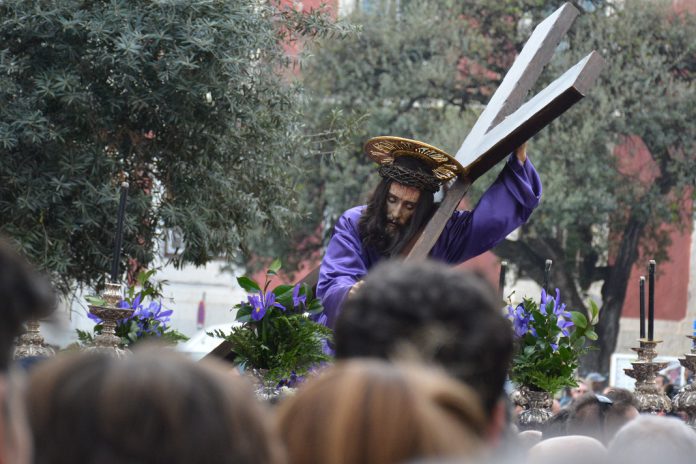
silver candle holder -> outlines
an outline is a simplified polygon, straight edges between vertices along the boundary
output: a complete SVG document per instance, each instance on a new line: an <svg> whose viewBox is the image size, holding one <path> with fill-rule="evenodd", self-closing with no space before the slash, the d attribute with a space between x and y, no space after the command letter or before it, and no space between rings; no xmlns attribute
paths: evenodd
<svg viewBox="0 0 696 464"><path fill-rule="evenodd" d="M638 356L638 360L630 364L634 367L624 369L625 373L636 380L634 395L638 403L638 408L641 413L645 413L656 414L664 412L670 412L672 405L671 401L657 385L655 381L657 374L669 364L665 362L655 362L654 360L657 355L656 347L660 340L653 340L639 339L639 347L631 349L637 352Z"/></svg>
<svg viewBox="0 0 696 464"><path fill-rule="evenodd" d="M696 430L696 388L692 380L678 392L678 394L673 398L672 403L674 410L685 413L687 417L687 424ZM687 336L691 341L691 348L690 353L685 354L685 358L678 358L681 365L692 372L696 372L696 336L689 335Z"/></svg>
<svg viewBox="0 0 696 464"><path fill-rule="evenodd" d="M55 352L51 347L46 345L43 337L40 332L40 324L38 320L32 320L34 319L26 321L26 332L19 336L17 344L14 353L14 359L19 359L31 357L47 357L54 356Z"/></svg>
<svg viewBox="0 0 696 464"><path fill-rule="evenodd" d="M104 352L115 357L122 357L131 354L129 350L120 347L121 339L115 333L116 328L118 321L129 317L133 314L134 310L129 308L118 308L117 306L121 299L121 284L111 282L106 284L106 288L102 294L102 298L106 303L103 305L89 305L90 313L98 317L102 320L102 328L101 333L94 338L93 345L85 349L88 351Z"/></svg>

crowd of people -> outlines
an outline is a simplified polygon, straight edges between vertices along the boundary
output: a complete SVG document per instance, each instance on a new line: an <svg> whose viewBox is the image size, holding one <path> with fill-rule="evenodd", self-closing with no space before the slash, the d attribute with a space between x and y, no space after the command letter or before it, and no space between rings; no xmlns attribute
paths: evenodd
<svg viewBox="0 0 696 464"><path fill-rule="evenodd" d="M121 359L90 352L63 354L32 365L26 372L12 367L12 343L25 320L49 315L56 302L47 280L36 273L5 243L0 248L0 291L2 298L0 401L0 462L21 464L138 463L258 463L262 464L503 462L536 464L585 462L602 463L652 463L665 458L670 464L691 462L696 454L696 433L678 418L640 415L631 391L609 387L596 393L592 375L584 379L541 430L519 430L515 425L514 408L505 392L506 374L513 350L512 330L498 307L497 293L482 277L433 262L416 263L385 261L372 269L356 294L347 301L335 324L336 361L302 383L295 393L272 405L257 400L249 383L232 365L221 362L195 362L170 350L152 346L137 347L132 355Z"/></svg>

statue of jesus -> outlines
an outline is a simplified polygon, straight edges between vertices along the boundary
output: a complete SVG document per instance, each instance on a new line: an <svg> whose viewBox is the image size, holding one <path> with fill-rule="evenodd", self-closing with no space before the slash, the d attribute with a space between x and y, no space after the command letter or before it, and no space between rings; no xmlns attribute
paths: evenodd
<svg viewBox="0 0 696 464"><path fill-rule="evenodd" d="M444 183L466 171L452 156L437 148L419 141L389 136L371 138L365 145L365 153L379 164L380 181L367 204L349 209L338 220L321 265L316 294L322 301L328 326L333 327L345 299L358 288L369 269L382 259L405 255L435 211L434 195ZM542 188L538 174L526 155L526 143L511 154L499 176L483 195L472 211L455 211L429 254L430 258L453 264L458 264L489 250L527 220L540 201Z"/></svg>

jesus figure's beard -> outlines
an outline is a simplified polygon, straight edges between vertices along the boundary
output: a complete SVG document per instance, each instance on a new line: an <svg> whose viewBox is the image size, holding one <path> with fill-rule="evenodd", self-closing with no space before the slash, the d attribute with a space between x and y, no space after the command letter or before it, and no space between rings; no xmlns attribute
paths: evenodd
<svg viewBox="0 0 696 464"><path fill-rule="evenodd" d="M403 248L403 243L401 243L405 238L405 234L406 226L387 220L385 228L385 234L388 240L388 245L385 249L392 251L387 255L393 256L399 253Z"/></svg>

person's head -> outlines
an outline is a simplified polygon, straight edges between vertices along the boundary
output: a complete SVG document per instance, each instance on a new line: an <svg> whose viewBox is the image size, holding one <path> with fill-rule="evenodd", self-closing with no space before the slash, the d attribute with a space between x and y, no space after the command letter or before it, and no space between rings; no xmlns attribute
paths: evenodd
<svg viewBox="0 0 696 464"><path fill-rule="evenodd" d="M611 396L599 395L589 393L575 401L569 410L569 414L566 423L566 432L569 434L590 436L606 444L611 440L618 429L627 422L633 419L638 415L637 404L631 393L622 389L613 389Z"/></svg>
<svg viewBox="0 0 696 464"><path fill-rule="evenodd" d="M601 394L604 388L607 378L601 374L597 372L593 372L588 374L584 381L584 382L588 387L589 391L592 392Z"/></svg>
<svg viewBox="0 0 696 464"><path fill-rule="evenodd" d="M500 401L513 348L511 327L498 308L496 292L483 278L473 273L455 269L442 263L389 261L380 263L371 270L359 291L345 303L336 323L334 340L337 358L372 357L396 360L405 353L412 355L415 351L423 361L439 364L451 375L474 388L483 402L484 409L493 419L493 413L504 413L504 406Z"/></svg>
<svg viewBox="0 0 696 464"><path fill-rule="evenodd" d="M2 307L0 314L0 463L9 462L23 464L30 462L31 456L31 438L26 422L26 414L17 385L17 373L10 375L8 371L13 355L16 337L21 333L23 324L30 319L36 319L47 316L54 310L56 302L55 293L48 279L34 270L27 261L14 250L5 240L0 237L0 299Z"/></svg>
<svg viewBox="0 0 696 464"><path fill-rule="evenodd" d="M381 255L394 256L401 252L411 241L427 222L434 210L434 194L426 187L407 183L405 179L398 180L392 177L384 176L373 193L359 222L359 232L363 245L367 247L375 247ZM395 166L401 166L405 170L420 173L424 176L428 176L428 169L425 164L414 158L402 157L393 162Z"/></svg>
<svg viewBox="0 0 696 464"><path fill-rule="evenodd" d="M547 439L556 437L567 436L567 426L570 415L570 408L563 408L548 419L542 426L543 438Z"/></svg>
<svg viewBox="0 0 696 464"><path fill-rule="evenodd" d="M621 428L609 445L609 455L612 462L621 463L651 464L657 462L662 462L672 464L692 464L696 455L696 432L677 418L649 415L642 415Z"/></svg>
<svg viewBox="0 0 696 464"><path fill-rule="evenodd" d="M669 379L666 375L662 374L657 374L655 380L656 384L658 388L660 388L663 392L666 391L666 387L670 384L670 380Z"/></svg>
<svg viewBox="0 0 696 464"><path fill-rule="evenodd" d="M591 437L575 435L569 435L547 439L539 442L529 450L527 458L527 464L555 464L559 463L570 464L582 464L586 463L601 464L606 462L607 455L607 451L601 442Z"/></svg>
<svg viewBox="0 0 696 464"><path fill-rule="evenodd" d="M613 438L617 431L627 423L639 416L639 404L634 395L628 390L622 388L612 387L607 391L605 396L613 402L608 410L605 419L605 433L606 439L605 443L607 443Z"/></svg>
<svg viewBox="0 0 696 464"><path fill-rule="evenodd" d="M408 462L420 458L458 456L474 456L483 451L483 434L485 416L473 391L441 372L421 365L411 364L392 364L379 360L360 359L339 362L302 386L295 395L284 400L277 411L277 430L286 445L289 464L353 464L384 464Z"/></svg>
<svg viewBox="0 0 696 464"><path fill-rule="evenodd" d="M464 169L455 158L435 147L416 140L387 136L368 139L364 149L366 154L380 166L379 171L382 180L375 190L362 215L358 226L362 244L367 248L375 248L382 256L394 256L404 251L427 222L434 210L434 194L444 182L454 179Z"/></svg>
<svg viewBox="0 0 696 464"><path fill-rule="evenodd" d="M275 463L280 456L261 409L243 379L231 375L221 366L193 362L174 352L147 348L118 360L105 354L82 353L44 362L32 370L27 398L30 424L34 435L36 464L71 464L79 462L90 462L103 464L130 463L183 463Z"/></svg>
<svg viewBox="0 0 696 464"><path fill-rule="evenodd" d="M588 386L586 385L584 381L577 381L577 385L578 386L571 388L571 396L573 400L575 400L583 396L587 393L589 392Z"/></svg>
<svg viewBox="0 0 696 464"><path fill-rule="evenodd" d="M12 358L15 339L22 330L22 326L28 319L37 319L47 316L55 309L56 303L55 292L48 279L34 270L31 265L10 246L7 242L0 238L0 301L2 301L2 311L0 311L0 372L6 372Z"/></svg>

